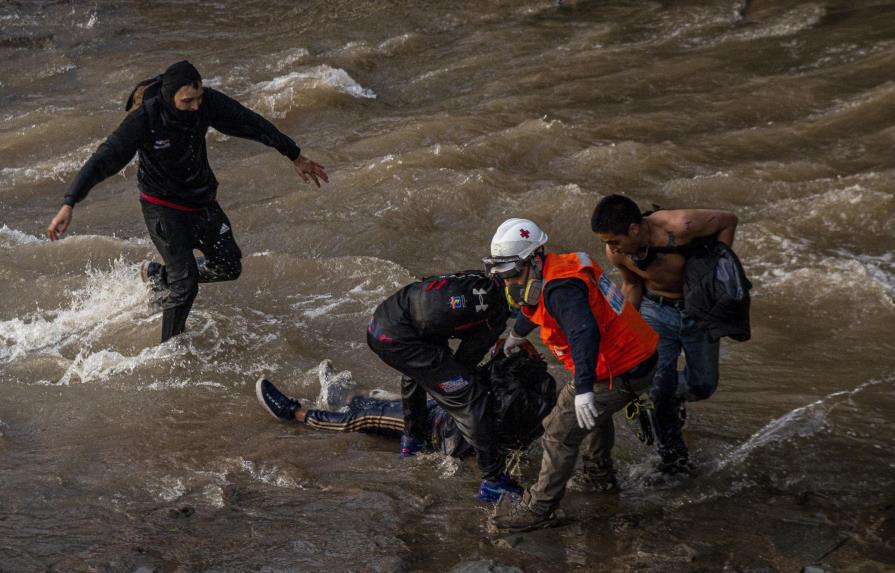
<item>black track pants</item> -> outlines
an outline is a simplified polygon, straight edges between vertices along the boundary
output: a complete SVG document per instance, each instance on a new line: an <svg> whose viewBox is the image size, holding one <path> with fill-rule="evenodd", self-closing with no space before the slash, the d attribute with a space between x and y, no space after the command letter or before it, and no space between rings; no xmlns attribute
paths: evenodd
<svg viewBox="0 0 895 573"><path fill-rule="evenodd" d="M241 252L235 241L229 220L216 201L198 212L187 212L147 202L141 201L144 218L151 238L164 262L162 276L168 288L168 292L162 303L163 307L162 342L183 332L188 314L198 291L198 283L233 280L239 277L241 270ZM192 249L199 249L205 255L205 264L199 269Z"/></svg>
<svg viewBox="0 0 895 573"><path fill-rule="evenodd" d="M496 480L505 469L505 454L499 449L494 435L486 388L476 380L474 374L456 360L448 344L439 345L419 340L381 340L368 331L367 341L370 347L385 363L402 373L402 391L405 421L405 431L420 440L425 440L427 415L426 398L427 393L449 414L466 440L475 449L478 463L483 479Z"/></svg>

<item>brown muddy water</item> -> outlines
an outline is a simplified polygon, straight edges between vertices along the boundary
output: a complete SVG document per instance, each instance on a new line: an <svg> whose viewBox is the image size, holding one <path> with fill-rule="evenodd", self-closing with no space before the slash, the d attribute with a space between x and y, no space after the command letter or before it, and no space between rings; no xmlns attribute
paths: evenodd
<svg viewBox="0 0 895 573"><path fill-rule="evenodd" d="M0 3L0 541L1 571L447 571L463 562L488 560L527 571L797 571L814 564L826 571L895 571L895 184L895 2L868 0L565 2L152 1L21 1ZM550 235L554 251L587 250L605 262L587 222L595 201L608 192L625 192L644 206L726 208L740 216L736 246L754 283L753 341L722 345L722 384L713 399L691 406L685 433L700 475L688 482L656 485L649 478L656 457L619 424L617 456L624 492L612 499L574 491L565 499L563 527L522 536L491 536L485 529L488 508L473 499L478 480L474 465L427 456L400 463L395 441L371 436L323 434L274 422L256 403L252 384L263 373L305 401L317 398L316 364L328 357L366 389L397 390L398 377L366 350L364 324L378 301L415 276L478 266L495 226L510 215L534 218ZM258 144L209 134L210 157L221 184L219 196L246 257L238 282L202 286L184 337L159 346L160 316L149 313L137 268L154 253L139 212L134 165L97 187L76 210L70 236L52 245L42 235L79 166L123 118L123 102L134 84L187 56L211 84L266 115L328 169L332 183L321 190L302 185L281 155ZM522 468L529 482L537 469L537 457Z"/></svg>

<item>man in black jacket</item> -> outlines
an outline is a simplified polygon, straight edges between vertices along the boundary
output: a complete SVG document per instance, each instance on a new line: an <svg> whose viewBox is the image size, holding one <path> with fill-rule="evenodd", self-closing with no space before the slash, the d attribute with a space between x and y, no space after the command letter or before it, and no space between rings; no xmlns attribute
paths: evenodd
<svg viewBox="0 0 895 573"><path fill-rule="evenodd" d="M144 265L143 276L164 293L161 299L163 313L161 341L182 333L200 282L235 280L241 272L241 252L235 241L229 220L215 199L218 183L208 162L205 135L210 126L227 135L255 140L275 148L293 162L294 169L306 183L328 181L324 167L302 156L295 142L262 117L220 92L203 86L199 72L186 60L171 66L145 90L146 97L97 150L79 172L65 196L62 207L48 227L48 238L56 241L70 226L74 205L82 200L95 185L124 168L135 154L139 155L138 178L142 210L149 233L164 262ZM199 267L193 253L194 247L203 252L206 261Z"/></svg>
<svg viewBox="0 0 895 573"><path fill-rule="evenodd" d="M702 209L661 210L643 215L636 203L623 195L609 195L598 201L591 220L592 230L605 244L606 256L619 270L623 280L622 292L659 336L659 360L650 395L655 405L655 428L661 462L659 469L666 473L689 472L688 452L681 433L683 422L681 414L684 401L706 400L714 393L719 381L719 341L700 328L685 307L683 293L685 259L677 250L699 238L712 237L730 247L733 243L738 217L729 211ZM687 364L682 372L677 371L678 357L683 350Z"/></svg>
<svg viewBox="0 0 895 573"><path fill-rule="evenodd" d="M467 442L475 449L482 478L479 496L481 501L497 501L502 491L522 491L505 473L505 454L495 439L492 416L488 408L488 387L475 373L476 366L495 344L504 330L510 314L503 290L502 281L487 276L481 272L469 271L427 278L406 286L380 304L369 322L367 336L368 345L385 363L403 374L401 382L405 424L401 444L401 457L411 456L426 443L427 393L452 417ZM449 339L460 339L460 344L454 352L449 345Z"/></svg>

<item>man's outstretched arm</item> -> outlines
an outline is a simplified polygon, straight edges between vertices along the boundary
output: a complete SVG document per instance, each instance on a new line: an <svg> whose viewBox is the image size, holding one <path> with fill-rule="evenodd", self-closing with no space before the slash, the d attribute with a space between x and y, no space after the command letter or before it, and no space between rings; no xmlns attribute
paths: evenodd
<svg viewBox="0 0 895 573"><path fill-rule="evenodd" d="M48 227L47 233L50 240L55 241L67 230L71 222L74 205L84 199L92 188L105 179L121 171L133 158L147 133L147 124L144 112L140 110L127 116L117 129L98 148L77 174L64 198L63 205Z"/></svg>
<svg viewBox="0 0 895 573"><path fill-rule="evenodd" d="M270 121L226 95L210 88L204 88L204 105L208 106L210 123L212 127L227 135L254 140L274 148L293 162L293 167L301 178L307 183L314 182L319 188L321 180L328 183L328 177L323 166L302 156L299 146L288 136L279 131Z"/></svg>
<svg viewBox="0 0 895 573"><path fill-rule="evenodd" d="M685 244L696 238L716 236L717 240L732 248L735 232L738 222L738 217L731 211L706 209L684 209L676 211L669 211L671 229L680 240L679 244Z"/></svg>

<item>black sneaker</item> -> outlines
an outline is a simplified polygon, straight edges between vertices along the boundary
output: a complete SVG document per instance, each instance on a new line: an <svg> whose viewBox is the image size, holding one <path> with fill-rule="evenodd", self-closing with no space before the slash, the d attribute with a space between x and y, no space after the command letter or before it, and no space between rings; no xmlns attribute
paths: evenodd
<svg viewBox="0 0 895 573"><path fill-rule="evenodd" d="M693 476L694 472L693 468L689 461L687 453L683 453L676 456L667 456L661 458L657 468L659 472L667 476L683 475L688 476Z"/></svg>
<svg viewBox="0 0 895 573"><path fill-rule="evenodd" d="M294 420L295 412L300 406L300 402L287 396L281 392L270 382L262 377L256 382L256 396L263 407L275 418L284 421L290 421Z"/></svg>
<svg viewBox="0 0 895 573"><path fill-rule="evenodd" d="M143 282L148 284L152 291L162 291L167 289L167 284L164 270L164 266L160 263L153 261L144 261L141 266L141 277Z"/></svg>

